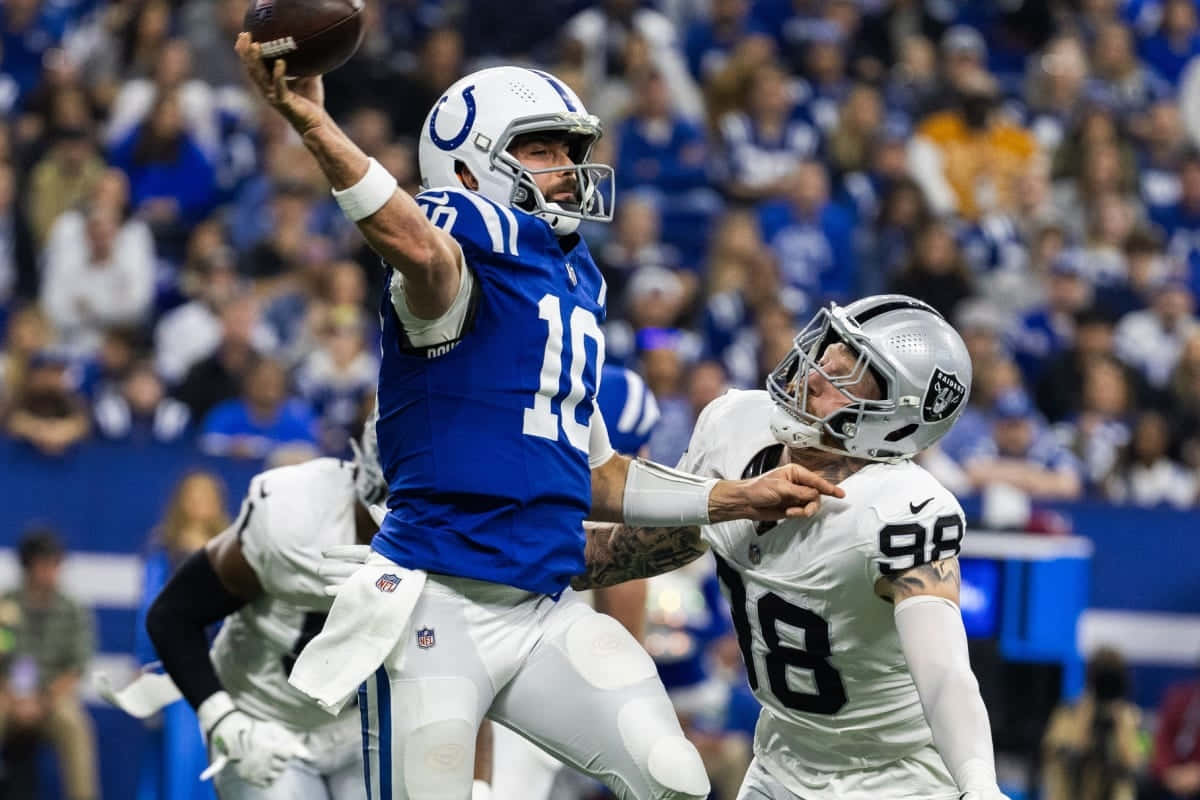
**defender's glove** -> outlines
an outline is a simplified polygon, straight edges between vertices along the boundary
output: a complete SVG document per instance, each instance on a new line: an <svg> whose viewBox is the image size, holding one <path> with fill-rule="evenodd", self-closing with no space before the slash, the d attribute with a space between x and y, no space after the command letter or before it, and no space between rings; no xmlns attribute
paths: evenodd
<svg viewBox="0 0 1200 800"><path fill-rule="evenodd" d="M201 775L202 779L210 778L227 765L231 766L240 778L257 787L267 788L282 774L288 762L294 759L312 760L313 756L295 735L276 722L255 719L237 708L227 692L218 692L204 701L196 711L210 751L211 766Z"/></svg>

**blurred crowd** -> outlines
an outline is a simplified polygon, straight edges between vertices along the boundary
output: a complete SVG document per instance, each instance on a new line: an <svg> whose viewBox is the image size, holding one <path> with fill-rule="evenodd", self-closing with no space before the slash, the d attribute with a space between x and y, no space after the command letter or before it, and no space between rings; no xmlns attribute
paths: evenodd
<svg viewBox="0 0 1200 800"><path fill-rule="evenodd" d="M663 411L650 454L671 464L682 452L698 409L728 386L758 387L817 305L887 290L924 298L958 326L970 344L975 374L970 410L927 465L960 494L1001 488L1037 499L1103 498L1122 504L1194 506L1200 465L1200 148L1200 22L1195 0L658 0L532 0L519 18L491 0L367 0L365 41L350 63L325 77L329 111L412 192L418 188L414 146L426 113L446 86L469 70L495 63L537 63L571 84L607 126L598 157L617 166L617 219L585 231L609 282L608 361L640 368ZM245 14L245 0L4 0L0 15L0 409L3 433L53 458L92 438L149 443L187 439L206 452L259 459L285 446L295 456L344 453L375 380L381 269L332 201L318 168L285 124L249 92L231 45Z"/></svg>
<svg viewBox="0 0 1200 800"><path fill-rule="evenodd" d="M655 461L676 462L700 410L727 387L758 388L818 305L896 291L927 300L963 332L974 362L974 388L966 414L924 464L956 492L1000 499L993 507L1085 498L1148 506L1195 507L1200 486L1200 321L1200 15L1197 0L526 0L519 15L497 0L365 0L366 38L353 60L325 78L330 113L411 192L419 190L415 144L427 112L448 85L472 69L499 63L538 64L569 83L607 127L596 157L617 167L616 220L583 230L609 282L608 362L638 369L662 412L647 446ZM383 271L354 228L341 216L316 165L287 126L249 91L232 48L247 0L3 0L0 24L0 435L53 460L98 439L143 447L185 441L211 455L280 461L347 452L375 388ZM647 644L718 786L735 786L744 768L755 705L738 694L737 653L706 564L651 585ZM1122 705L1107 654L1090 673L1090 694L1056 714L1044 744L1048 797L1124 798L1147 766L1129 741L1141 722ZM57 698L72 695L91 633L79 633L53 662L0 635L0 656L23 677L0 695L0 727L35 729L62 748L70 786L88 786L90 734ZM149 598L181 558L224 526L222 487L201 476L180 489L155 537L146 580ZM1190 685L1168 696L1150 770L1169 797L1200 797L1200 689ZM62 545L41 531L22 550L26 587L0 604L0 634L27 618L88 630L88 620L55 589ZM161 760L143 769L143 786L194 785L195 763L160 744Z"/></svg>

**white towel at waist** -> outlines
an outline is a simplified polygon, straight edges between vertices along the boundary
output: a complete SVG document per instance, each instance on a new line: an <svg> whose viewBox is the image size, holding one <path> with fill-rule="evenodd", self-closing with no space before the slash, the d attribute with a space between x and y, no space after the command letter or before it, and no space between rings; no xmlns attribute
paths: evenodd
<svg viewBox="0 0 1200 800"><path fill-rule="evenodd" d="M330 715L337 715L366 679L372 675L407 633L413 611L426 581L425 571L403 569L379 554L372 553L362 567L349 578L338 593L321 632L308 643L297 660L289 678L290 685L314 699Z"/></svg>

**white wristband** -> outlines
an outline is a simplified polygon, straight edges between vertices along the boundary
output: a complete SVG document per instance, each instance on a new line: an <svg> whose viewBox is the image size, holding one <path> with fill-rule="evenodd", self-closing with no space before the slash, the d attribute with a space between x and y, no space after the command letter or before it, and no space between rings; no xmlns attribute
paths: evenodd
<svg viewBox="0 0 1200 800"><path fill-rule="evenodd" d="M473 782L471 800L491 800L491 789L489 783L476 778Z"/></svg>
<svg viewBox="0 0 1200 800"><path fill-rule="evenodd" d="M345 215L353 222L357 222L372 215L381 209L391 198L398 187L396 179L381 165L373 158L369 158L367 171L361 179L353 185L342 190L332 189L332 194Z"/></svg>
<svg viewBox="0 0 1200 800"><path fill-rule="evenodd" d="M678 525L704 525L709 523L708 502L712 487L719 481L704 478L641 459L634 459L629 465L623 500L623 519L627 525L642 527L666 527Z"/></svg>

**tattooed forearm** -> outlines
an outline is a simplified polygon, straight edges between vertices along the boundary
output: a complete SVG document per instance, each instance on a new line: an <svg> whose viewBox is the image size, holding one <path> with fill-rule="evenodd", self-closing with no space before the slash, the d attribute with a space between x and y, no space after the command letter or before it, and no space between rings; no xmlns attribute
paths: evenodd
<svg viewBox="0 0 1200 800"><path fill-rule="evenodd" d="M635 579L650 577L679 568L703 554L707 546L701 541L699 527L685 526L670 528L633 528L618 524L603 525L587 525L585 554L586 571L572 579L571 586L577 590L609 586Z"/></svg>
<svg viewBox="0 0 1200 800"><path fill-rule="evenodd" d="M899 602L908 597L918 595L937 595L957 601L961 583L960 567L957 558L949 558L915 567L892 575L886 576L884 580L890 585L892 602Z"/></svg>

